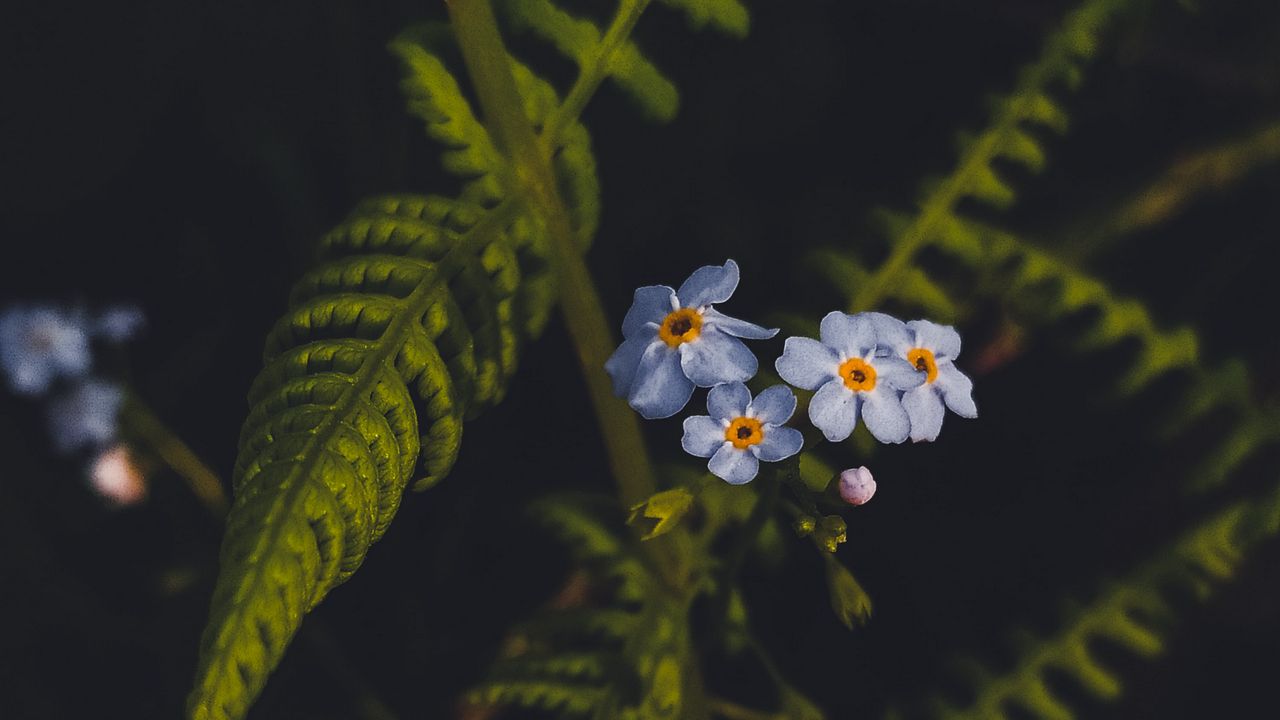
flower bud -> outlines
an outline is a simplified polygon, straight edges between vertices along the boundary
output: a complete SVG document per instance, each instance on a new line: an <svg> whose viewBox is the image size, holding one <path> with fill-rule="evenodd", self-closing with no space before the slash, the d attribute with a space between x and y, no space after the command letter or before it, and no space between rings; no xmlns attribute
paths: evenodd
<svg viewBox="0 0 1280 720"><path fill-rule="evenodd" d="M806 515L795 521L793 528L799 537L804 537L812 534L817 526L816 522L814 518Z"/></svg>
<svg viewBox="0 0 1280 720"><path fill-rule="evenodd" d="M863 505L871 499L876 490L876 483L870 471L864 466L843 471L839 477L839 494L844 501L852 505Z"/></svg>

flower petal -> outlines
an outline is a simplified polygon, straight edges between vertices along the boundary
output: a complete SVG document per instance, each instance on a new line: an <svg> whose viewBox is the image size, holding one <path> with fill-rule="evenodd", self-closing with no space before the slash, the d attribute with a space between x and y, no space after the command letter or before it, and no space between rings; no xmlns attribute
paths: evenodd
<svg viewBox="0 0 1280 720"><path fill-rule="evenodd" d="M628 399L630 406L647 419L657 419L669 417L677 413L687 404L694 387L681 369L680 354L661 342L653 342L646 348L638 366Z"/></svg>
<svg viewBox="0 0 1280 720"><path fill-rule="evenodd" d="M708 464L709 471L733 485L738 485L747 483L757 475L760 463L754 455L746 451L734 448L731 443L725 443L712 457Z"/></svg>
<svg viewBox="0 0 1280 720"><path fill-rule="evenodd" d="M803 435L796 429L784 426L767 428L764 433L764 437L760 443L751 447L750 451L762 461L775 462L792 456L799 452L803 445Z"/></svg>
<svg viewBox="0 0 1280 720"><path fill-rule="evenodd" d="M883 379L895 389L901 391L920 386L927 378L927 374L918 370L906 360L895 355L889 357L877 358L873 361L873 365L879 377Z"/></svg>
<svg viewBox="0 0 1280 720"><path fill-rule="evenodd" d="M741 382L733 382L717 385L708 392L707 405L710 416L717 420L731 420L743 416L751 402L751 394L747 387ZM723 426L721 426L721 435L723 440Z"/></svg>
<svg viewBox="0 0 1280 720"><path fill-rule="evenodd" d="M614 352L606 362L604 368L613 381L613 388L614 394L620 397L625 397L630 391L638 368L645 351L651 343L657 342L656 337L638 336L625 340Z"/></svg>
<svg viewBox="0 0 1280 720"><path fill-rule="evenodd" d="M675 293L670 287L661 285L639 287L635 292L633 301L624 318L622 326L623 337L629 339L644 329L646 323L660 324L665 317L674 310L672 299Z"/></svg>
<svg viewBox="0 0 1280 720"><path fill-rule="evenodd" d="M682 448L692 455L700 457L711 457L726 442L724 426L722 422L714 418L706 416L689 416L683 422L684 434L681 441Z"/></svg>
<svg viewBox="0 0 1280 720"><path fill-rule="evenodd" d="M739 269L735 261L729 258L723 266L708 265L698 268L676 291L682 307L700 307L726 301L731 297L739 282Z"/></svg>
<svg viewBox="0 0 1280 720"><path fill-rule="evenodd" d="M719 329L723 332L740 338L753 339L768 339L773 337L780 331L776 328L767 328L742 320L725 315L712 308L707 308L702 314L704 322Z"/></svg>
<svg viewBox="0 0 1280 720"><path fill-rule="evenodd" d="M931 350L940 358L948 358L953 359L959 356L961 348L961 339L957 331L952 327L937 324L927 320L914 320L907 323L907 327L915 332L915 342L920 346Z"/></svg>
<svg viewBox="0 0 1280 720"><path fill-rule="evenodd" d="M863 419L873 436L882 443L900 443L906 440L909 435L911 427L909 417L897 395L893 391L882 388L864 394L865 398L861 411Z"/></svg>
<svg viewBox="0 0 1280 720"><path fill-rule="evenodd" d="M888 351L888 354L905 356L907 351L914 347L912 334L908 329L906 323L892 316L877 312L865 312L858 315L868 318L872 323L876 333L877 347Z"/></svg>
<svg viewBox="0 0 1280 720"><path fill-rule="evenodd" d="M818 341L804 337L788 337L785 342L783 354L775 362L775 368L782 379L795 386L808 390L814 390L835 376L840 360L834 350Z"/></svg>
<svg viewBox="0 0 1280 720"><path fill-rule="evenodd" d="M830 347L838 353L842 359L856 356L863 357L876 346L876 330L873 322L868 317L851 315L838 311L832 311L822 318L820 325L820 336L822 343Z"/></svg>
<svg viewBox="0 0 1280 720"><path fill-rule="evenodd" d="M779 384L770 387L759 393L751 403L751 408L756 418L765 423L780 425L786 422L794 412L797 402L794 394L788 386Z"/></svg>
<svg viewBox="0 0 1280 720"><path fill-rule="evenodd" d="M749 380L757 372L758 362L754 354L738 339L725 334L713 328L703 330L697 339L679 345L682 366L686 376L699 387L711 387L721 383Z"/></svg>
<svg viewBox="0 0 1280 720"><path fill-rule="evenodd" d="M860 401L857 395L851 391L837 378L825 383L811 399L808 410L810 419L815 426L822 431L828 441L837 442L846 439L852 432L856 425Z"/></svg>
<svg viewBox="0 0 1280 720"><path fill-rule="evenodd" d="M906 411L910 421L910 437L913 442L934 441L937 437L942 426L945 413L945 407L937 389L932 384L907 391L902 398L902 407Z"/></svg>
<svg viewBox="0 0 1280 720"><path fill-rule="evenodd" d="M938 376L934 383L941 392L948 408L958 415L968 418L975 418L979 415L972 397L973 385L971 379L958 370L952 362L938 363Z"/></svg>

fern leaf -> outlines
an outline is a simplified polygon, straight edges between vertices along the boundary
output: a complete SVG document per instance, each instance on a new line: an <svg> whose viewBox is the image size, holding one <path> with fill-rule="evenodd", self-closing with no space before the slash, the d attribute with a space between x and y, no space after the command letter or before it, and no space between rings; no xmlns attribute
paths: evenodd
<svg viewBox="0 0 1280 720"><path fill-rule="evenodd" d="M655 720L680 717L685 666L690 660L686 605L669 596L641 559L637 544L627 533L619 509L582 497L562 496L541 501L533 509L534 515L565 541L587 572L592 583L608 590L603 607L545 611L521 627L528 642L522 654L495 662L487 678L468 695L470 702L488 705L506 705L557 710L561 716L588 716L601 719L624 718Z"/></svg>
<svg viewBox="0 0 1280 720"><path fill-rule="evenodd" d="M447 61L455 40L438 24L404 33L390 45L408 69L403 85L411 111L425 122L428 135L443 145L442 166L464 183L459 198L391 196L367 200L322 240L317 264L293 287L289 309L267 337L264 369L254 383L235 469L236 498L227 523L219 574L187 711L192 720L236 720L244 716L301 623L301 617L358 568L372 543L385 532L411 479L420 490L444 478L458 454L464 421L500 400L514 371L519 340L540 333L556 300L547 214L559 221L562 210L538 206L543 196L526 185L467 101ZM551 165L570 238L580 250L588 247L599 221L599 188L589 134L576 118L604 71L647 98L653 108L674 113L674 90L626 39L646 2L623 0L620 18L605 36L544 2L513 3L531 27L583 61L583 76L572 98L563 102L551 85L508 55L516 90L537 145ZM600 575L615 582L621 602L641 602L651 581L641 561L616 547L596 548ZM493 692L554 706L593 704L569 688L533 683ZM735 24L730 2L684 2L714 23Z"/></svg>
<svg viewBox="0 0 1280 720"><path fill-rule="evenodd" d="M916 252L938 239L952 236L946 228L957 223L955 209L960 200L967 197L1003 209L1015 200L1014 190L993 170L992 161L1001 158L1021 164L1034 171L1043 168L1045 154L1034 138L1024 130L1027 125L1037 125L1060 131L1065 129L1066 115L1046 92L1054 81L1079 76L1081 62L1095 52L1098 36L1105 28L1112 16L1125 4L1124 0L1089 0L1069 15L1060 29L1048 39L1041 57L1033 64L1023 69L1013 93L995 103L990 126L973 141L967 142L955 169L946 178L929 186L919 204L920 212L892 238L892 253L884 264L850 295L850 309L855 312L868 309L884 298L910 268Z"/></svg>
<svg viewBox="0 0 1280 720"><path fill-rule="evenodd" d="M682 11L687 15L690 26L697 30L708 25L735 37L745 37L749 31L750 23L749 13L744 5L736 0L661 0L664 4Z"/></svg>
<svg viewBox="0 0 1280 720"><path fill-rule="evenodd" d="M495 401L511 372L516 331L511 308L522 270L505 234L478 223L466 234L410 216L404 209L440 208L443 201L379 200L365 206L323 240L320 265L295 285L291 309L268 337L265 367L250 392L252 409L243 430L235 477L236 500L229 518L219 574L190 708L192 718L241 718L306 613L359 566L372 542L387 528L424 447L422 487L439 480L454 462L460 441L462 419L470 410Z"/></svg>
<svg viewBox="0 0 1280 720"><path fill-rule="evenodd" d="M1098 657L1091 645L1101 638L1140 657L1152 657L1162 652L1167 623L1178 612L1173 600L1179 590L1189 590L1202 601L1208 598L1216 586L1230 579L1250 548L1280 531L1280 490L1274 490L1266 497L1232 506L1201 523L1129 577L1113 585L1088 606L1076 610L1059 633L1027 644L1014 670L1004 675L992 675L980 670L971 673L976 699L961 708L938 700L936 716L948 720L982 719L988 720L1026 716L1070 720L1076 716L1065 697L1057 696L1046 679L1049 671L1072 679L1082 690L1101 700L1115 700L1122 692L1121 678Z"/></svg>
<svg viewBox="0 0 1280 720"><path fill-rule="evenodd" d="M648 61L633 42L625 41L614 47L606 45L600 29L591 21L575 17L561 9L548 0L508 0L501 6L516 29L530 31L551 42L562 55L576 63L582 73L586 74L598 67L632 98L645 113L660 121L667 121L674 117L678 108L678 93L674 85L654 66Z"/></svg>

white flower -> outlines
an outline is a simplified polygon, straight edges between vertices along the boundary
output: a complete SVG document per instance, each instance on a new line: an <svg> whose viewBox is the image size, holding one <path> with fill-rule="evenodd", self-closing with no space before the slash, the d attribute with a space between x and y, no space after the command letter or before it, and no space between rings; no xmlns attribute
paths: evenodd
<svg viewBox="0 0 1280 720"><path fill-rule="evenodd" d="M92 363L88 331L83 313L66 311L48 306L14 306L0 314L0 365L13 391L20 394L33 395L44 393L58 377L77 378L88 372Z"/></svg>
<svg viewBox="0 0 1280 720"><path fill-rule="evenodd" d="M922 384L905 392L902 399L902 404L910 419L911 429L910 436L913 441L934 441L939 434L945 414L944 406L962 417L977 418L978 412L972 397L973 382L955 367L954 361L961 351L961 338L953 327L939 325L926 320L916 320L904 324L886 316L880 316L888 319L877 322L882 346L894 357L903 359L913 366L923 380Z"/></svg>
<svg viewBox="0 0 1280 720"><path fill-rule="evenodd" d="M711 458L707 467L714 474L732 484L745 484L757 475L760 461L776 462L796 454L803 446L803 437L799 431L782 425L793 415L797 401L790 388L779 384L766 389L753 399L747 387L740 381L715 386L707 395L708 416L689 416L683 423L682 447L692 455Z"/></svg>
<svg viewBox="0 0 1280 720"><path fill-rule="evenodd" d="M900 393L921 384L925 379L903 358L877 356L877 322L866 314L853 315L834 310L823 318L820 325L820 341L802 337L791 337L786 340L783 355L774 363L779 375L791 384L804 389L817 391L809 405L809 417L831 442L843 441L852 433L860 416L877 439L885 443L903 443L910 431L910 421L901 403Z"/></svg>
<svg viewBox="0 0 1280 720"><path fill-rule="evenodd" d="M756 375L758 360L739 338L766 339L773 337L778 331L724 315L711 306L729 300L739 283L739 266L731 259L722 266L709 265L699 268L676 290L662 285L641 287L635 291L633 303L623 321L622 330L625 339L604 365L613 381L615 395L627 397L630 406L647 419L667 418L679 412L687 403L695 387L711 387L722 383L745 381Z"/></svg>

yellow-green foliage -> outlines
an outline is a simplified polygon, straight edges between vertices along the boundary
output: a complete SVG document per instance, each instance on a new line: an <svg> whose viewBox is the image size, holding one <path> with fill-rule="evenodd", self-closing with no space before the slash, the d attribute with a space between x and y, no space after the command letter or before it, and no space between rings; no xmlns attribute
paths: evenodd
<svg viewBox="0 0 1280 720"><path fill-rule="evenodd" d="M1105 283L1018 236L960 214L956 208L964 197L1000 209L1015 200L1015 193L993 168L997 159L1037 172L1044 166L1045 152L1025 128L1039 126L1061 131L1066 128L1066 114L1048 94L1050 83L1061 80L1074 87L1082 79L1081 62L1094 52L1099 31L1124 2L1089 0L1050 38L1040 59L1022 72L1015 92L997 104L989 127L966 142L955 170L927 188L914 215L881 214L890 240L887 260L871 269L849 252L827 249L814 253L806 264L846 294L850 311L869 310L886 301L949 323L959 321L973 300L984 295L998 298L1019 321L1033 326L1071 317L1090 317L1088 327L1074 338L1080 351L1127 344L1138 349L1130 366L1115 379L1120 393L1133 394L1177 370L1182 402L1165 424L1165 440L1171 442L1197 431L1195 424L1214 410L1232 414L1223 437L1212 444L1192 436L1201 456L1186 477L1191 489L1203 489L1220 483L1257 451L1280 440L1280 416L1259 405L1242 362L1229 362L1219 369L1208 369L1200 358L1198 337L1189 329L1162 331L1142 302L1117 297ZM1146 657L1161 651L1161 627L1173 612L1171 592L1186 586L1203 598L1216 582L1230 577L1243 552L1258 539L1275 534L1280 520L1280 490L1258 502L1237 504L1193 530L1125 581L1113 585L1091 605L1075 612L1061 633L1049 638L1028 639L1013 670L999 676L970 663L975 701L960 708L939 699L932 709L939 718L1075 717L1049 683L1047 673L1066 675L1099 699L1114 699L1121 691L1120 679L1097 658L1093 644L1103 639ZM940 253L957 273L931 277L916 260L926 247Z"/></svg>
<svg viewBox="0 0 1280 720"><path fill-rule="evenodd" d="M997 675L975 665L968 668L976 699L960 707L940 699L934 702L934 716L946 720L993 720L1026 716L1056 720L1068 720L1078 716L1047 680L1050 672L1069 678L1088 694L1109 701L1121 693L1121 680L1096 654L1099 640L1145 657L1161 653L1163 629L1175 612L1175 599L1189 593L1203 601L1217 585L1231 578L1249 546L1280 532L1280 487L1263 498L1235 504L1204 522L1156 555L1152 561L1121 581L1113 584L1089 605L1075 610L1058 633L1048 638L1028 639L1013 671Z"/></svg>
<svg viewBox="0 0 1280 720"><path fill-rule="evenodd" d="M468 693L470 702L486 705L513 705L558 711L561 715L590 717L602 720L668 720L681 717L683 686L691 658L687 622L687 608L664 589L660 580L652 575L642 558L637 543L626 530L616 509L615 523L602 520L609 508L592 508L588 500L561 497L541 502L532 511L565 541L586 572L595 598L607 588L607 598L588 607L546 611L515 630L517 651L495 663L485 681Z"/></svg>
<svg viewBox="0 0 1280 720"><path fill-rule="evenodd" d="M323 239L316 266L294 286L289 310L267 337L264 368L250 391L250 413L242 432L234 480L235 496L223 542L220 568L187 712L193 720L234 720L245 715L309 610L358 568L372 543L385 531L411 478L423 489L445 477L459 452L463 421L500 399L515 369L519 338L539 334L556 300L546 213L560 210L542 207L472 109L447 61L453 40L444 26L429 26L405 34L391 44L408 68L404 86L411 111L425 122L428 135L444 146L442 165L464 183L457 198L394 196L367 200ZM510 3L511 20L529 25L580 61L582 75L567 99L513 57L509 65L524 114L554 175L571 237L580 251L588 247L599 219L599 190L589 136L576 117L602 78L611 74L660 116L675 111L674 90L664 96L659 76L626 39L646 2L623 0L613 31L603 35L544 2ZM654 689L643 707L668 708L672 701L673 659L641 650L659 639L651 634L636 641L635 666ZM696 22L745 28L745 11L733 0L679 1ZM555 665L555 672L591 673L587 656Z"/></svg>
<svg viewBox="0 0 1280 720"><path fill-rule="evenodd" d="M989 126L966 141L955 169L941 180L929 183L914 216L884 211L879 215L890 241L888 258L877 268L867 268L853 253L825 248L810 255L806 266L826 277L846 297L851 311L870 309L882 302L891 302L943 322L963 321L962 310L983 294L998 297L1020 322L1037 325L1069 317L1092 317L1088 329L1076 338L1079 350L1094 350L1127 343L1138 348L1129 367L1114 379L1120 392L1131 395L1174 369L1186 374L1180 392L1186 400L1167 424L1169 438L1190 428L1193 420L1216 407L1230 412L1232 428L1211 444L1197 438L1204 451L1187 477L1191 490L1213 487L1260 450L1280 440L1280 415L1259 406L1250 391L1247 375L1237 364L1214 370L1204 367L1196 334L1191 329L1161 330L1143 302L1116 296L1106 283L1020 237L958 213L957 206L964 197L1002 209L1015 199L1014 191L993 168L996 159L1038 172L1045 164L1045 151L1027 129L1040 127L1062 132L1067 128L1067 115L1049 93L1054 82L1076 87L1083 79L1083 62L1095 53L1099 36L1111 18L1127 4L1124 0L1090 0L1066 18L1063 27L1049 38L1040 59L1021 71L1016 90L996 103ZM926 247L943 254L965 279L946 281L932 277L916 261ZM1264 152L1273 135L1266 131L1246 147Z"/></svg>

